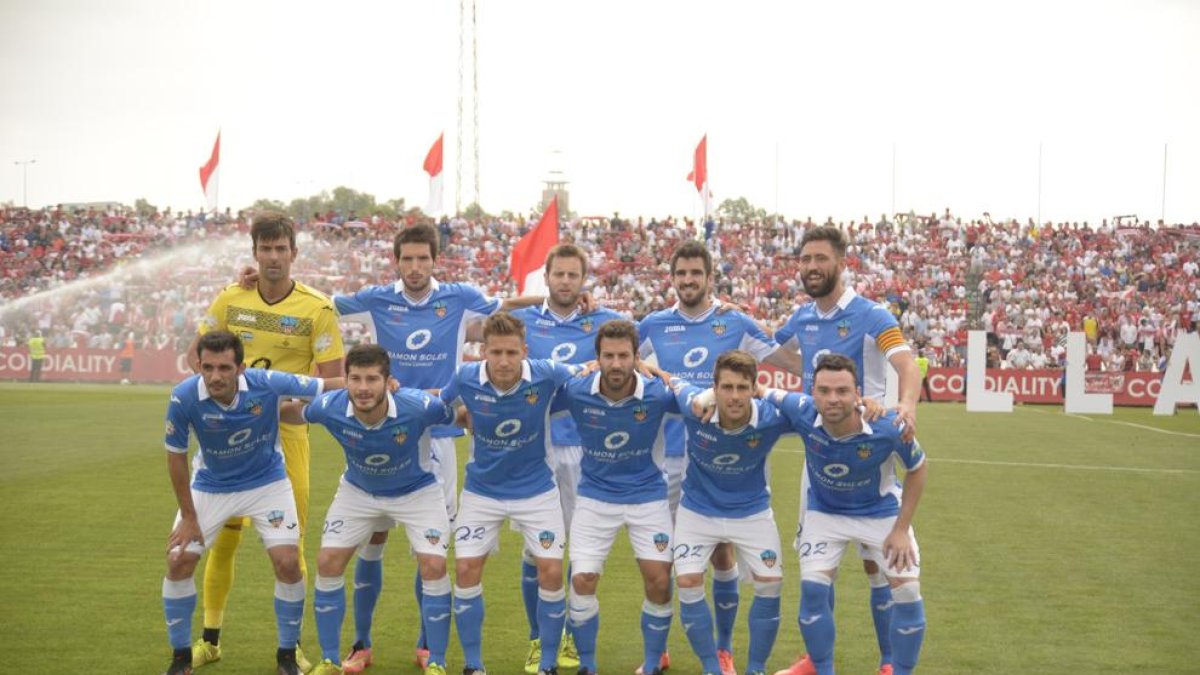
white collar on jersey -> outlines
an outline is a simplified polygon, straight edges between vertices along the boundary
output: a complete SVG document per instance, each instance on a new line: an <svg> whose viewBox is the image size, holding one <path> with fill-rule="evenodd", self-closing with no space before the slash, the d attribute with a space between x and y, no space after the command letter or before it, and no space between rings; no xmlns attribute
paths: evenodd
<svg viewBox="0 0 1200 675"><path fill-rule="evenodd" d="M759 420L759 415L758 406L755 400L751 399L750 403L751 407L751 413L749 421L747 425L752 428L757 428ZM714 408L713 414L710 423L719 427L719 410ZM721 430L726 433L732 433L723 429ZM739 430L734 430L735 432Z"/></svg>
<svg viewBox="0 0 1200 675"><path fill-rule="evenodd" d="M202 376L197 379L197 384L198 400L202 401L210 398L210 395L205 384ZM238 388L239 392L248 391L249 387L244 374L238 376Z"/></svg>
<svg viewBox="0 0 1200 675"><path fill-rule="evenodd" d="M671 308L676 314L684 320L690 322L700 322L705 320L719 308L717 301L713 300L710 305L709 309L697 316L691 316L682 311L680 303L677 301Z"/></svg>
<svg viewBox="0 0 1200 675"><path fill-rule="evenodd" d="M440 286L439 282L434 278L430 277L430 288L428 293L419 301L414 301L405 291L405 287L402 279L394 282L393 287L396 294L401 296L411 305L416 306L420 306L426 303L436 292Z"/></svg>
<svg viewBox="0 0 1200 675"><path fill-rule="evenodd" d="M632 397L642 401L644 396L645 384L645 380L641 374L635 371L633 375L636 379L636 383L635 390ZM600 382L602 375L600 371L596 371L591 387L591 395L601 395L605 400L609 400L607 397L600 394ZM611 403L618 404L628 399L624 399Z"/></svg>
<svg viewBox="0 0 1200 675"><path fill-rule="evenodd" d="M823 313L814 302L814 310L818 317L827 319L835 315L838 311L845 310L855 297L857 297L857 293L851 288L847 287L836 303L835 308L828 313Z"/></svg>
<svg viewBox="0 0 1200 675"><path fill-rule="evenodd" d="M398 415L398 411L394 397L391 393L387 393L386 398L388 405L387 417L395 419ZM353 401L348 395L348 401L345 416L350 417L354 416L354 410Z"/></svg>
<svg viewBox="0 0 1200 675"><path fill-rule="evenodd" d="M873 430L866 420L862 419L862 430L843 437L835 437L827 431L826 432L833 440L838 441L854 437L860 435L873 435ZM820 414L818 413L814 422L814 428L824 428L823 420Z"/></svg>
<svg viewBox="0 0 1200 675"><path fill-rule="evenodd" d="M569 314L565 316L561 316L549 308L548 300L544 300L542 307L542 315L549 315L559 322L562 323L567 323L578 317L580 313L578 306Z"/></svg>
<svg viewBox="0 0 1200 675"><path fill-rule="evenodd" d="M525 359L522 363L522 369L521 380L528 382L532 382L532 374L529 360ZM489 384L490 380L487 371L486 361L481 361L479 371L480 372L479 381L480 385Z"/></svg>

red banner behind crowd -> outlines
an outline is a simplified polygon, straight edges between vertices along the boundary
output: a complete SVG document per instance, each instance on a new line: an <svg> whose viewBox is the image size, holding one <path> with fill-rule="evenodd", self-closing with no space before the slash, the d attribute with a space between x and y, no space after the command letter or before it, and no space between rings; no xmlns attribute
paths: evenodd
<svg viewBox="0 0 1200 675"><path fill-rule="evenodd" d="M42 367L41 380L53 382L118 382L125 377L135 383L175 383L191 373L184 355L167 350L135 350L128 374L122 370L121 350L79 349L57 349L48 351ZM30 370L30 359L26 348L0 348L0 379L28 379Z"/></svg>

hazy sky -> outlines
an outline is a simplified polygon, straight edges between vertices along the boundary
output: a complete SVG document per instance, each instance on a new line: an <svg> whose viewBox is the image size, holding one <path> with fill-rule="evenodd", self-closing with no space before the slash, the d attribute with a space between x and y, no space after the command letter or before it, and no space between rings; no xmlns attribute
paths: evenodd
<svg viewBox="0 0 1200 675"><path fill-rule="evenodd" d="M965 215L1033 217L1038 210L1038 148L1042 143L1042 219L1097 220L1122 213L1157 219L1162 208L1164 147L1167 143L1166 219L1200 221L1200 1L684 2L480 1L477 15L482 204L490 210L526 210L539 200L541 181L552 167L567 170L573 209L582 214L695 214L699 202L686 177L695 143L708 133L710 176L716 200L744 195L759 206L800 217L877 215L892 208L895 147L895 207L926 212L947 207ZM454 204L459 22L457 2L334 2L2 0L0 15L0 201L22 202L22 168L13 161L37 159L27 170L29 204L147 198L158 206L202 207L197 171L222 129L220 205L243 206L262 196L286 201L341 184L418 205L426 201L423 155L439 132L446 131L447 206ZM471 166L463 166L463 204L472 200Z"/></svg>

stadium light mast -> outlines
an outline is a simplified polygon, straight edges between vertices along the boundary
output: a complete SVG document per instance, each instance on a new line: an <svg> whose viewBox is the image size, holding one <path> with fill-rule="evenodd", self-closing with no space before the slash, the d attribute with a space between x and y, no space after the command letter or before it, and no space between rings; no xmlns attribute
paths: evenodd
<svg viewBox="0 0 1200 675"><path fill-rule="evenodd" d="M22 160L14 161L14 165L20 165L22 169L23 178L22 182L23 186L23 208L28 208L27 195L27 178L28 166L37 162L36 158L35 159Z"/></svg>

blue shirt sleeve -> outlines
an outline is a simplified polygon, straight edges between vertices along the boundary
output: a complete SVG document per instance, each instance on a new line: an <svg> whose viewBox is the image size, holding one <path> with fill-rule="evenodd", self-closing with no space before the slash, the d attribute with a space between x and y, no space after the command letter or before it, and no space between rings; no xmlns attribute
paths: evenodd
<svg viewBox="0 0 1200 675"><path fill-rule="evenodd" d="M765 400L774 405L785 418L790 422L792 429L798 432L810 431L812 427L803 414L812 404L812 398L802 393L790 392L779 399L778 390L773 390L772 394L768 395Z"/></svg>
<svg viewBox="0 0 1200 675"><path fill-rule="evenodd" d="M172 393L168 407L165 422L165 439L164 444L169 451L179 453L186 453L189 441L189 423L180 398L177 394Z"/></svg>
<svg viewBox="0 0 1200 675"><path fill-rule="evenodd" d="M686 418L697 419L691 409L691 402L694 397L704 392L704 389L691 384L686 381L679 378L671 378L671 388L675 395L676 404L679 410L679 414Z"/></svg>
<svg viewBox="0 0 1200 675"><path fill-rule="evenodd" d="M919 442L915 439L910 442L899 442L895 453L900 459L907 471L911 471L916 469L923 465L925 461L925 454Z"/></svg>
<svg viewBox="0 0 1200 675"><path fill-rule="evenodd" d="M295 375L278 371L265 371L267 386L278 395L311 399L321 394L323 381L319 378L305 375Z"/></svg>
<svg viewBox="0 0 1200 675"><path fill-rule="evenodd" d="M365 288L352 295L333 295L333 301L338 314L342 316L364 313L368 311L367 303L364 295L368 288Z"/></svg>
<svg viewBox="0 0 1200 675"><path fill-rule="evenodd" d="M796 330L795 323L796 312L793 313L784 324L784 325L775 332L774 340L780 345L785 345L796 337Z"/></svg>
<svg viewBox="0 0 1200 675"><path fill-rule="evenodd" d="M439 398L434 397L423 391L418 391L418 397L425 405L422 417L422 422L426 427L433 426L450 425L454 423L455 416L452 407L449 406Z"/></svg>
<svg viewBox="0 0 1200 675"><path fill-rule="evenodd" d="M453 376L448 384L440 390L439 398L444 405L448 407L452 405L459 397L459 386L458 381L461 371Z"/></svg>
<svg viewBox="0 0 1200 675"><path fill-rule="evenodd" d="M490 298L484 295L480 290L473 286L466 284L461 284L461 291L465 306L467 311L485 316L489 316L499 310L502 302L498 299Z"/></svg>
<svg viewBox="0 0 1200 675"><path fill-rule="evenodd" d="M328 406L333 392L322 394L303 408L302 414L306 421L317 424L324 424L328 414Z"/></svg>

